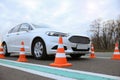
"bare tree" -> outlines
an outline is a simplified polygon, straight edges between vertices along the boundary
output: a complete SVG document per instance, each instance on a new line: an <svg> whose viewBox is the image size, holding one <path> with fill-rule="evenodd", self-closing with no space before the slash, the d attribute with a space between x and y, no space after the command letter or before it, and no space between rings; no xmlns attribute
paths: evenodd
<svg viewBox="0 0 120 80"><path fill-rule="evenodd" d="M116 41L117 40L119 40L119 44L120 42L120 15L117 20L109 20L102 22L101 19L97 19L93 21L91 25L90 24L91 28L90 30L92 33L91 38L93 43L94 43L96 48L98 49L111 50L115 48L113 48Z"/></svg>
<svg viewBox="0 0 120 80"><path fill-rule="evenodd" d="M115 24L114 20L109 20L102 23L103 28L102 26L102 37L101 35L102 38L101 39L103 48L106 49L113 48L113 45L115 41L114 42L115 38Z"/></svg>
<svg viewBox="0 0 120 80"><path fill-rule="evenodd" d="M120 14L117 20L116 21L116 25L117 23L116 27L117 26L115 31L116 31L117 40L119 41L119 49L120 47Z"/></svg>
<svg viewBox="0 0 120 80"><path fill-rule="evenodd" d="M99 45L99 46L95 46L99 49L100 48L100 31L101 23L101 19L97 19L93 21L91 25L91 30L90 31L94 34L93 37L94 35L94 40L93 41L95 45Z"/></svg>
<svg viewBox="0 0 120 80"><path fill-rule="evenodd" d="M120 15L117 21L116 19L117 26L116 28L116 32L117 36L116 34L117 38L120 38Z"/></svg>

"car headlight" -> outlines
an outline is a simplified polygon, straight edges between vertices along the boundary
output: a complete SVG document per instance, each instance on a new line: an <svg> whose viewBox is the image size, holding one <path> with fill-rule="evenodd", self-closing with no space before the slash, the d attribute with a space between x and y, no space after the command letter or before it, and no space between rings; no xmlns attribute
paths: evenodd
<svg viewBox="0 0 120 80"><path fill-rule="evenodd" d="M45 33L49 36L58 36L67 37L69 35L66 33L58 32L50 31Z"/></svg>

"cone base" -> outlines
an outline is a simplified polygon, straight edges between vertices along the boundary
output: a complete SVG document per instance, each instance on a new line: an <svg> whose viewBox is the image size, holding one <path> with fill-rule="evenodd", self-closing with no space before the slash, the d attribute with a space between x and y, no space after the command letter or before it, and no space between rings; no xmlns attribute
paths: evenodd
<svg viewBox="0 0 120 80"><path fill-rule="evenodd" d="M96 58L95 54L90 54L90 58Z"/></svg>
<svg viewBox="0 0 120 80"><path fill-rule="evenodd" d="M5 58L4 54L0 54L0 58L2 59Z"/></svg>
<svg viewBox="0 0 120 80"><path fill-rule="evenodd" d="M21 62L27 62L29 60L25 59L19 59L16 61Z"/></svg>
<svg viewBox="0 0 120 80"><path fill-rule="evenodd" d="M50 66L57 67L68 67L73 65L71 63L61 64L51 63Z"/></svg>
<svg viewBox="0 0 120 80"><path fill-rule="evenodd" d="M96 56L90 56L90 58L96 58Z"/></svg>
<svg viewBox="0 0 120 80"><path fill-rule="evenodd" d="M20 62L27 62L29 60L26 59L26 55L22 54L24 55L20 55L17 61Z"/></svg>
<svg viewBox="0 0 120 80"><path fill-rule="evenodd" d="M112 58L112 60L120 60L120 54L114 54Z"/></svg>

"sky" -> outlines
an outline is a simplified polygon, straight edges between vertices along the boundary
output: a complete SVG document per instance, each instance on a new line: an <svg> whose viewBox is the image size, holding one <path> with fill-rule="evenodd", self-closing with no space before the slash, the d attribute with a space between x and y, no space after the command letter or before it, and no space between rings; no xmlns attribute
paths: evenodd
<svg viewBox="0 0 120 80"><path fill-rule="evenodd" d="M84 35L89 36L90 32L89 31L91 22L95 20L96 19L100 18L103 20L116 19L120 13L120 0L0 0L0 37L4 36L11 28L18 24L25 23L25 22L37 24L45 24L49 25L54 28L64 32L68 32L70 33Z"/></svg>

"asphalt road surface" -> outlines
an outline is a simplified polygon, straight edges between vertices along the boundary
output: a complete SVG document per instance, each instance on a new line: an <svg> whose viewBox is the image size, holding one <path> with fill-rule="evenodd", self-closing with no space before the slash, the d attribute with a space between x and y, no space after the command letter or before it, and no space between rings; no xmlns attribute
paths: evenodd
<svg viewBox="0 0 120 80"><path fill-rule="evenodd" d="M105 74L109 75L118 76L120 77L120 60L111 60L112 54L113 53L96 53L96 57L98 57L94 59L90 59L89 56L82 57L78 59L73 59L69 57L67 59L69 60L67 61L73 64L73 66L67 67L69 69L84 71L92 72L97 73ZM36 75L33 75L33 74L18 70L5 67L1 66L0 67L0 80L53 80L45 77L44 77ZM51 57L45 60L36 60L31 56L27 56L28 62L26 63L32 63L36 64L45 65L49 66L50 63L53 63L54 59L55 58L51 58ZM16 61L18 58L18 56L11 56L9 57L4 58L6 59Z"/></svg>
<svg viewBox="0 0 120 80"><path fill-rule="evenodd" d="M18 70L6 67L2 66L0 66L0 80L54 80L52 79L51 79L44 77L32 74Z"/></svg>

